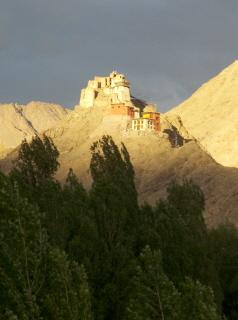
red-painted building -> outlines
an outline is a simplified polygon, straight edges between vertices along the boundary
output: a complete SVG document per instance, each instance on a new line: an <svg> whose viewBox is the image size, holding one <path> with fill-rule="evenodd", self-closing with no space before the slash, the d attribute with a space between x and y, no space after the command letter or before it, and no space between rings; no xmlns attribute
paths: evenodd
<svg viewBox="0 0 238 320"><path fill-rule="evenodd" d="M124 104L112 104L110 110L110 114L113 115L120 115L131 116L129 117L134 118L134 107L127 106Z"/></svg>
<svg viewBox="0 0 238 320"><path fill-rule="evenodd" d="M121 103L122 104L113 104L110 106L109 113L111 115L115 115L128 116L131 118L130 123L131 130L140 131L150 130L158 132L161 130L160 119L160 113L156 111L156 107L152 105L148 105L148 106L144 108L143 112L141 112L138 108Z"/></svg>

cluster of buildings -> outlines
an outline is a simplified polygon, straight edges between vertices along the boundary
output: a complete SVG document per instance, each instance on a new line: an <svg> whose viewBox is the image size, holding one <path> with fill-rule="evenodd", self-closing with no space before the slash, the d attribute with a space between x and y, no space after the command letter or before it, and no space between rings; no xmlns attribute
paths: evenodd
<svg viewBox="0 0 238 320"><path fill-rule="evenodd" d="M95 77L94 80L89 80L88 85L85 89L82 89L79 103L81 107L87 108L96 107L107 107L107 115L127 117L128 121L128 128L133 131L160 131L160 113L156 111L156 107L153 105L147 105L143 108L136 106L131 98L130 89L130 85L123 74L120 74L114 71L107 77Z"/></svg>

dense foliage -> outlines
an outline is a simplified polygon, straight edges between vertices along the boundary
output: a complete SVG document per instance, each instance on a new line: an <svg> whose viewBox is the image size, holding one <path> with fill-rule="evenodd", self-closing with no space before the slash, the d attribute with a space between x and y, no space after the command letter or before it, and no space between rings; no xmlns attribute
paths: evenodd
<svg viewBox="0 0 238 320"><path fill-rule="evenodd" d="M44 135L43 139L36 137L30 143L23 141L14 168L8 176L0 174L0 319L15 319L100 320L155 320L204 320L220 320L225 313L227 319L238 319L238 231L229 225L208 232L203 217L205 202L203 192L189 180L180 184L174 181L169 185L167 199L158 201L154 208L147 204L139 205L134 179L135 175L126 147L122 144L120 149L110 136L104 136L92 145L90 170L93 181L90 191L86 191L71 168L63 186L53 177L59 165L58 158L59 154L52 140Z"/></svg>

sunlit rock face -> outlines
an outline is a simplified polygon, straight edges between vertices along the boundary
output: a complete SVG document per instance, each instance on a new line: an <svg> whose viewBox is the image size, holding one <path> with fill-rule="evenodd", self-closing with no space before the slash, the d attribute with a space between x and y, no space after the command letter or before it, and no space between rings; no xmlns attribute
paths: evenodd
<svg viewBox="0 0 238 320"><path fill-rule="evenodd" d="M48 129L53 126L66 115L70 112L59 105L41 102L31 102L26 105L13 104L15 103L7 104L0 104L0 157L3 157L10 149L14 148L20 144L23 139L31 139L34 135L44 131Z"/></svg>
<svg viewBox="0 0 238 320"><path fill-rule="evenodd" d="M179 115L184 125L187 129L199 142L204 149L219 163L225 166L234 167L238 168L238 61L235 62L205 84L198 90L187 100L177 107L171 110L167 115L175 114Z"/></svg>

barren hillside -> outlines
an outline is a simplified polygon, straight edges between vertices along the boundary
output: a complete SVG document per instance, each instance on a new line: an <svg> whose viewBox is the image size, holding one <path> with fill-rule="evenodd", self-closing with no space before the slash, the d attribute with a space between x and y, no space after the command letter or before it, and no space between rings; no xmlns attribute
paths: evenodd
<svg viewBox="0 0 238 320"><path fill-rule="evenodd" d="M60 160L61 166L57 174L57 178L64 181L69 168L73 168L84 184L89 187L91 180L89 172L90 152L90 147L93 142L98 139L104 134L110 134L119 145L122 141L126 146L131 156L131 159L136 171L136 182L141 202L148 201L153 204L161 197L165 196L168 183L174 179L181 180L185 178L192 179L201 186L206 196L206 211L205 215L207 223L211 226L216 225L228 219L232 221L238 225L238 194L237 190L238 170L231 168L225 168L217 163L193 140L189 141L182 146L172 147L170 136L174 134L174 129L164 116L162 122L162 132L158 134L141 134L125 131L126 122L122 117L114 116L104 116L101 110L92 108L88 110L83 109L79 111L74 111L70 115L60 122L58 126L47 131L47 132L53 139L60 151ZM180 131L187 132L180 123Z"/></svg>
<svg viewBox="0 0 238 320"><path fill-rule="evenodd" d="M238 145L237 141L238 133L238 61L236 61L224 70L218 75L206 83L187 100L177 107L168 112L168 116L176 114L180 116L184 125L188 130L201 144L204 148L216 161L225 166L234 167L238 167Z"/></svg>
<svg viewBox="0 0 238 320"><path fill-rule="evenodd" d="M26 105L12 104L0 104L0 158L4 156L10 149L14 148L19 145L24 138L29 139L34 135L43 131L53 126L69 112L61 106L53 104L40 102L32 102Z"/></svg>

